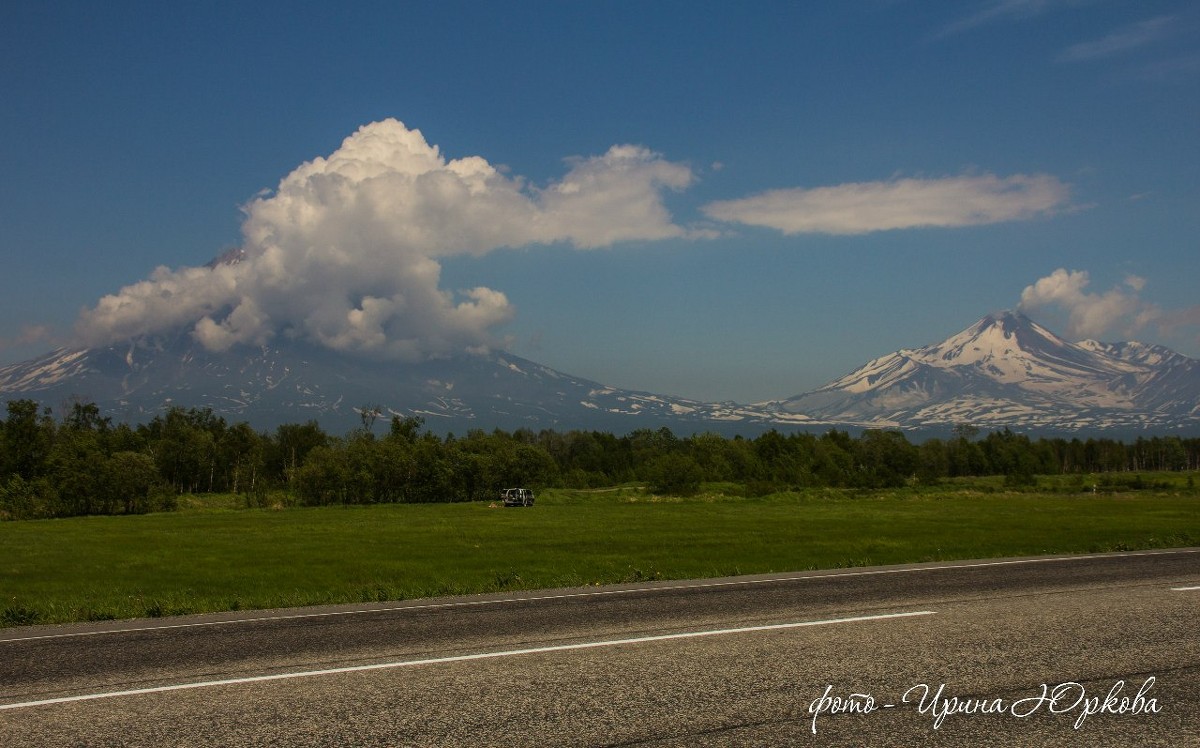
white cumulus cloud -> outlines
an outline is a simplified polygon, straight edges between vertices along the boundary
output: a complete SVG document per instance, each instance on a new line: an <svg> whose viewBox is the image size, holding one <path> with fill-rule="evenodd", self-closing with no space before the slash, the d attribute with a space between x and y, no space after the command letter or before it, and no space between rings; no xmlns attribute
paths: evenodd
<svg viewBox="0 0 1200 748"><path fill-rule="evenodd" d="M851 235L887 230L926 227L960 227L1027 219L1051 213L1066 206L1071 188L1054 177L1042 174L1001 177L985 174L929 179L909 178L821 187L773 190L741 199L713 202L704 207L704 212L712 219L773 228L787 234L814 233Z"/></svg>
<svg viewBox="0 0 1200 748"><path fill-rule="evenodd" d="M456 292L440 289L440 257L479 255L504 247L559 243L590 249L629 240L652 240L695 235L673 221L662 200L663 191L686 189L695 178L690 168L638 146L620 145L599 156L570 160L563 179L540 188L503 174L478 155L448 160L417 131L392 118L363 126L330 155L300 165L274 189L245 205L239 261L210 267L158 268L149 277L103 298L80 316L75 329L86 344L98 345L187 326L202 345L217 352L242 343L261 344L278 335L315 342L337 350L410 360L461 350L476 350L492 344L492 329L510 319L515 311L503 292L483 287Z"/></svg>
<svg viewBox="0 0 1200 748"><path fill-rule="evenodd" d="M1068 335L1078 338L1098 338L1113 330L1127 335L1136 332L1159 317L1161 313L1158 307L1142 300L1139 295L1145 286L1145 280L1137 276L1128 276L1123 284L1101 293L1087 291L1090 281L1088 271L1070 271L1060 268L1023 289L1019 306L1025 310L1057 308L1068 314Z"/></svg>

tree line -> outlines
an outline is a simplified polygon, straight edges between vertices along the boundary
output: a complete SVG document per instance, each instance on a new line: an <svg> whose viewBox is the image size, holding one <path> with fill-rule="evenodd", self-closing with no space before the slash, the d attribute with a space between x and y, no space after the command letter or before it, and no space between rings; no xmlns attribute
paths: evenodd
<svg viewBox="0 0 1200 748"><path fill-rule="evenodd" d="M666 428L637 430L623 436L595 431L470 431L464 436L435 436L419 418L392 417L384 435L374 434L375 411L363 408L363 426L341 437L328 434L315 421L280 426L273 432L258 432L243 422L231 424L208 409L174 407L141 425L115 424L92 403L74 402L60 420L31 400L8 401L6 418L0 424L0 519L143 513L172 509L180 494L231 493L244 495L249 505L266 503L271 492L283 492L293 502L308 505L491 500L502 486L595 488L637 480L657 492L684 495L696 492L703 482L736 482L752 493L813 486L875 488L934 483L950 477L1003 475L1007 485L1033 484L1035 475L1200 470L1200 439L1173 436L1140 438L1131 443L1104 438L1032 438L1003 429L980 436L978 428L958 426L952 437L913 443L900 431L868 430L857 436L836 429L820 435L771 431L750 439L706 433L681 438Z"/></svg>

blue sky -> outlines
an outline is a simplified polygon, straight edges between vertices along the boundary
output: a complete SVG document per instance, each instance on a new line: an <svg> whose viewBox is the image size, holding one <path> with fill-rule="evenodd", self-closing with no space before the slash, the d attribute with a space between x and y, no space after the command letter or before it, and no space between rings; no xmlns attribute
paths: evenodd
<svg viewBox="0 0 1200 748"><path fill-rule="evenodd" d="M182 324L214 350L296 336L356 355L410 359L499 345L551 367L613 385L709 400L758 401L810 390L881 354L941 340L991 311L1018 306L1063 335L1163 343L1200 357L1200 8L1187 1L979 0L948 2L866 1L850 3L518 2L296 4L26 3L5 9L0 22L0 364L19 361L61 344L109 342ZM192 269L235 246L247 249L247 261L219 275Z"/></svg>

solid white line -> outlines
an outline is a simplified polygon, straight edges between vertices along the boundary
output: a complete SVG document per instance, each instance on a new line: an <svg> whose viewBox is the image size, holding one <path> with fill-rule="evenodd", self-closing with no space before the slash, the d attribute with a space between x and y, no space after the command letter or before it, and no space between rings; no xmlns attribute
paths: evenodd
<svg viewBox="0 0 1200 748"><path fill-rule="evenodd" d="M1190 587L1185 587L1171 588L1172 591L1193 591L1200 590L1200 586L1192 586Z"/></svg>
<svg viewBox="0 0 1200 748"><path fill-rule="evenodd" d="M0 638L0 644L48 639L108 635L113 634L262 622L394 612L402 611L484 606L566 599L739 586L824 579L966 569L1029 564L1079 561L1097 558L1112 558L1200 553L1198 550L1162 550L1045 558L1019 559L897 569L883 569L774 577L760 579L734 580L640 587L629 589L601 590L515 597L511 598L402 605L323 612L271 615L225 620L132 627L94 631L58 633L16 638Z"/></svg>
<svg viewBox="0 0 1200 748"><path fill-rule="evenodd" d="M96 693L17 703L0 704L0 711L38 706L220 686L233 685L367 671L452 663L544 653L568 651L672 640L789 629L805 627L932 615L933 611L908 612L755 626L659 635L491 652L326 669L177 684L122 691Z"/></svg>

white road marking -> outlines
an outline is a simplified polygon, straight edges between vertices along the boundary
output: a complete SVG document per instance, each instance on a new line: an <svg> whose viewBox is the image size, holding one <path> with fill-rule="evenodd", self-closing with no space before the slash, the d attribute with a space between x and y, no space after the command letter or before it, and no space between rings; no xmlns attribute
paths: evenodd
<svg viewBox="0 0 1200 748"><path fill-rule="evenodd" d="M1195 591L1200 590L1200 586L1192 586L1190 587L1184 587L1170 588L1174 591Z"/></svg>
<svg viewBox="0 0 1200 748"><path fill-rule="evenodd" d="M668 634L491 652L326 669L186 683L121 691L104 692L16 703L0 704L0 710L7 710L48 705L203 688L388 669L463 662L535 654L599 648L652 642L800 628L806 627L933 615L934 611L907 612L842 618Z"/></svg>
<svg viewBox="0 0 1200 748"><path fill-rule="evenodd" d="M1174 549L1172 550L1133 552L994 561L909 568L810 574L771 578L649 586L625 589L562 593L486 600L473 600L437 603L425 603L311 613L301 613L244 617L225 620L129 627L96 631L71 632L5 639L0 633L0 644L47 639L108 635L113 634L262 622L394 612L402 611L484 606L565 599L636 594L652 592L739 586L848 577L883 575L1044 563L1070 562L1100 558L1112 558L1200 553L1200 549Z"/></svg>

